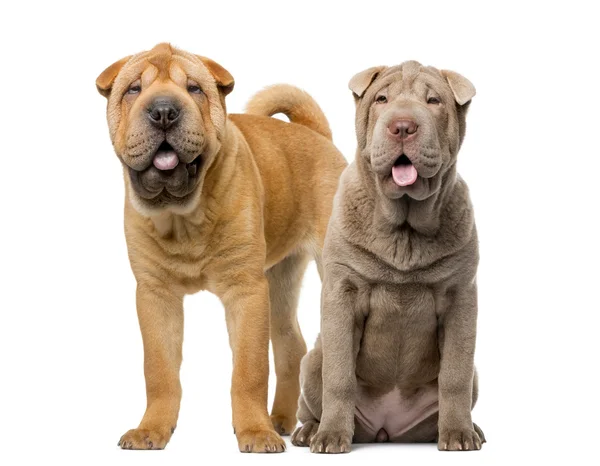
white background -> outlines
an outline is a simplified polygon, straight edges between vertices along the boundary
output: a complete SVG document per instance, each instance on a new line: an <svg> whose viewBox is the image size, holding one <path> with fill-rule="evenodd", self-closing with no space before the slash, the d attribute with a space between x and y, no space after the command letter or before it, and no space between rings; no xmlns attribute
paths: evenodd
<svg viewBox="0 0 600 466"><path fill-rule="evenodd" d="M300 2L214 1L102 2L4 2L2 6L0 93L2 148L0 158L0 284L0 464L210 464L233 461L237 464L301 464L307 460L328 464L512 464L555 459L597 463L598 415L598 271L599 71L597 14L578 2L426 2L422 1ZM354 104L346 83L355 73L373 65L394 65L408 59L461 72L478 88L468 119L467 137L459 158L459 170L470 186L480 235L481 263L479 271L480 311L476 361L480 374L480 399L473 416L489 438L480 453L440 453L435 446L361 445L349 455L321 457L290 445L284 455L241 455L231 430L229 390L231 364L222 307L216 298L204 292L187 298L181 414L177 431L165 452L123 452L115 446L121 434L138 424L145 407L141 341L134 304L135 283L129 268L122 226L123 186L120 165L112 151L105 120L105 101L95 90L94 79L107 66L123 56L150 48L162 40L214 59L233 73L237 86L228 99L229 112L240 112L252 94L269 83L288 82L311 92L328 116L336 144L350 161L354 156ZM305 279L299 313L304 336L311 347L318 332L320 284L313 264Z"/></svg>

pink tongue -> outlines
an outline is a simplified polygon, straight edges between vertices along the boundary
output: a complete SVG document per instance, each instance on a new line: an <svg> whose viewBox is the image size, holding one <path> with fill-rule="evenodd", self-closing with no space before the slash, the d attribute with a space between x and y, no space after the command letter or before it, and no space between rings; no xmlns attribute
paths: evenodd
<svg viewBox="0 0 600 466"><path fill-rule="evenodd" d="M399 186L407 186L411 185L416 181L418 173L415 167L411 164L412 165L401 165L393 166L392 171L392 176L395 183Z"/></svg>
<svg viewBox="0 0 600 466"><path fill-rule="evenodd" d="M170 170L174 168L178 165L179 161L177 154L172 150L161 150L154 156L153 163L156 168L160 170Z"/></svg>

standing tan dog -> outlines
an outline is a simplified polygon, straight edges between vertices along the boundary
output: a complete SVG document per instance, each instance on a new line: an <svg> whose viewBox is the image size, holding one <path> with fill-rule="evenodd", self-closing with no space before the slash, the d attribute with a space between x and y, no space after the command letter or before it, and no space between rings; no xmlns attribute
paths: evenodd
<svg viewBox="0 0 600 466"><path fill-rule="evenodd" d="M292 435L293 444L310 447L313 452L336 453L349 451L351 442L437 442L440 450L478 450L485 439L481 430L471 420L471 410L477 398L477 383L473 360L475 345L477 306L475 278L478 259L477 235L466 184L456 173L456 158L465 133L465 116L475 90L472 84L458 73L423 67L418 62L407 62L399 66L371 68L355 76L349 83L357 104L356 126L358 143L356 159L342 175L323 253L322 328L315 348L303 359L301 373L302 394L298 413L303 425Z"/></svg>
<svg viewBox="0 0 600 466"><path fill-rule="evenodd" d="M137 283L137 310L143 339L147 408L140 425L121 436L120 447L128 449L163 449L176 427L181 398L180 371L183 331L183 295L206 289L216 294L224 304L233 357L232 400L233 424L241 452L282 452L286 446L279 434L289 433L296 424L299 364L306 349L296 318L298 294L307 262L313 257L321 270L321 252L338 178L346 163L332 143L329 126L320 108L309 95L291 86L279 85L258 93L248 105L248 114L226 116L225 97L235 86L231 74L213 61L160 43L152 50L127 57L108 67L96 80L97 89L108 99L107 118L113 147L123 166L126 190L125 229L130 261ZM267 413L267 401L269 329L274 351L277 386L271 417ZM268 117L279 112L289 116L291 124Z"/></svg>

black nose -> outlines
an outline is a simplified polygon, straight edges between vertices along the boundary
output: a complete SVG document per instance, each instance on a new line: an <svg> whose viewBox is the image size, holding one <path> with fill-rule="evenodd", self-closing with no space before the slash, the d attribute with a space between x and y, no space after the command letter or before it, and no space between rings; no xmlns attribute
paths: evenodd
<svg viewBox="0 0 600 466"><path fill-rule="evenodd" d="M172 98L168 97L156 97L148 109L148 116L151 123L157 127L162 129L166 129L173 125L178 119L180 115L180 111Z"/></svg>

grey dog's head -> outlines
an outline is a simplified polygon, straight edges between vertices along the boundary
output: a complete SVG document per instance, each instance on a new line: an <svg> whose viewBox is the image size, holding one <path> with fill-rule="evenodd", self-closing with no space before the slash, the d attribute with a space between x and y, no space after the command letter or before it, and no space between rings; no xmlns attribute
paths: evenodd
<svg viewBox="0 0 600 466"><path fill-rule="evenodd" d="M476 89L467 79L455 72L423 66L415 61L409 61L397 66L370 68L355 75L348 84L357 102L356 125L360 162L367 165L379 191L388 198L397 199L405 195L417 200L426 199L439 190L443 176L456 163L456 157L464 136L466 112Z"/></svg>

